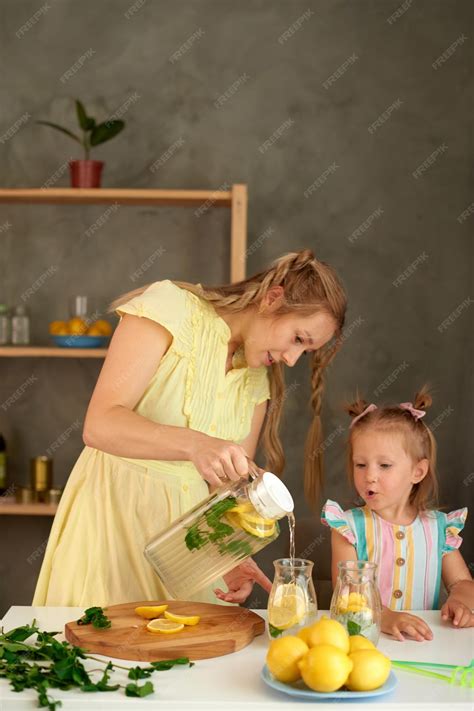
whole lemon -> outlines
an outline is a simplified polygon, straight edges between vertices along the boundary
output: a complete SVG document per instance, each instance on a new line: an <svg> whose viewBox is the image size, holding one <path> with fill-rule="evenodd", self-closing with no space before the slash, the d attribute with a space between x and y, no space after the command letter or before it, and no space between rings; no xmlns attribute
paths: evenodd
<svg viewBox="0 0 474 711"><path fill-rule="evenodd" d="M320 620L312 625L308 634L309 646L313 647L320 644L327 645L331 645L340 649L345 654L349 654L349 636L344 626L336 620L330 619L324 616Z"/></svg>
<svg viewBox="0 0 474 711"><path fill-rule="evenodd" d="M269 670L277 680L286 683L290 683L298 680L301 675L298 665L298 663L308 651L308 647L303 640L295 636L289 635L271 642L267 653L266 662Z"/></svg>
<svg viewBox="0 0 474 711"><path fill-rule="evenodd" d="M354 635L349 637L349 646L350 644L349 654L362 649L376 649L376 646L369 640L365 637L361 635Z"/></svg>
<svg viewBox="0 0 474 711"><path fill-rule="evenodd" d="M106 336L110 336L112 332L112 327L110 323L104 319L100 319L98 320L97 320L92 324L91 325L98 329L101 333L101 334Z"/></svg>
<svg viewBox="0 0 474 711"><path fill-rule="evenodd" d="M299 663L302 678L308 687L319 692L331 692L340 689L345 683L352 669L353 664L351 660L340 648L327 644L319 644L316 646L312 647Z"/></svg>
<svg viewBox="0 0 474 711"><path fill-rule="evenodd" d="M95 326L90 326L87 330L87 334L85 335L96 336L103 336L103 334L101 330Z"/></svg>
<svg viewBox="0 0 474 711"><path fill-rule="evenodd" d="M49 324L49 333L53 335L62 335L67 334L67 326L66 322L57 320L53 321Z"/></svg>
<svg viewBox="0 0 474 711"><path fill-rule="evenodd" d="M309 636L311 628L311 626L307 626L299 630L296 636L304 641L308 646L309 647L310 646L309 641Z"/></svg>
<svg viewBox="0 0 474 711"><path fill-rule="evenodd" d="M70 319L68 323L69 333L72 335L84 335L87 331L87 324L81 317L75 317Z"/></svg>
<svg viewBox="0 0 474 711"><path fill-rule="evenodd" d="M376 689L383 685L389 676L392 661L376 649L360 649L348 655L353 664L352 670L347 680L346 684L349 689L353 691L367 691Z"/></svg>

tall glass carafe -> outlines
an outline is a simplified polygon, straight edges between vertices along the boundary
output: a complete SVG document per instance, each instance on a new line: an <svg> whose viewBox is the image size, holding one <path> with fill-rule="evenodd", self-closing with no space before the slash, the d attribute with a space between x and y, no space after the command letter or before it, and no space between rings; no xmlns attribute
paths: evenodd
<svg viewBox="0 0 474 711"><path fill-rule="evenodd" d="M270 472L257 475L251 467L250 480L242 480L216 491L199 504L179 518L147 544L144 554L171 595L177 599L185 599L207 586L276 539L279 534L278 520L293 510L293 500L287 488L279 478Z"/></svg>
<svg viewBox="0 0 474 711"><path fill-rule="evenodd" d="M350 635L360 635L364 636L376 645L380 636L382 607L380 595L375 576L377 567L375 563L357 560L358 561L342 561L338 563L338 577L334 592L332 597L330 611L332 618L337 620L343 624Z"/></svg>
<svg viewBox="0 0 474 711"><path fill-rule="evenodd" d="M270 637L276 637L287 634L295 635L301 628L311 624L316 621L317 611L317 600L312 578L313 561L296 558L285 558L274 561L275 575L268 603L268 632Z"/></svg>

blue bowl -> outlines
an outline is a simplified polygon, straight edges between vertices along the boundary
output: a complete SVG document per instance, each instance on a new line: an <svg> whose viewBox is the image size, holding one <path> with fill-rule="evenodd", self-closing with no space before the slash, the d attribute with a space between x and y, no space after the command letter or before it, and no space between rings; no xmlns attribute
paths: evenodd
<svg viewBox="0 0 474 711"><path fill-rule="evenodd" d="M330 699L340 699L345 701L363 699L383 695L393 691L397 684L397 679L392 670L384 685L372 691L358 691L340 690L332 692L323 693L314 691L307 687L302 680L298 681L293 684L286 684L276 680L265 665L262 670L261 675L264 682L272 688L291 696L297 697L308 700L319 701Z"/></svg>
<svg viewBox="0 0 474 711"><path fill-rule="evenodd" d="M51 338L54 344L59 347L70 348L97 348L106 347L109 337L107 336L74 335L52 335Z"/></svg>

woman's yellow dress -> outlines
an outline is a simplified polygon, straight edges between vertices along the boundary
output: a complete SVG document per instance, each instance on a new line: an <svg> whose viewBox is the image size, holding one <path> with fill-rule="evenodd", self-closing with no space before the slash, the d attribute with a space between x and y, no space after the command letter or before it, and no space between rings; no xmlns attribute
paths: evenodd
<svg viewBox="0 0 474 711"><path fill-rule="evenodd" d="M142 554L146 543L161 530L208 495L208 486L191 462L131 459L116 456L85 446L70 475L54 520L32 605L73 606L109 605L131 601L164 599L171 596ZM148 318L161 324L172 334L173 340L135 409L137 413L159 423L197 430L216 437L241 443L249 433L255 405L270 397L267 367L249 368L241 351L234 356L233 369L225 374L230 328L209 303L167 280L151 285L140 295L120 306L116 312ZM219 603L212 590L223 582L217 582L191 599Z"/></svg>

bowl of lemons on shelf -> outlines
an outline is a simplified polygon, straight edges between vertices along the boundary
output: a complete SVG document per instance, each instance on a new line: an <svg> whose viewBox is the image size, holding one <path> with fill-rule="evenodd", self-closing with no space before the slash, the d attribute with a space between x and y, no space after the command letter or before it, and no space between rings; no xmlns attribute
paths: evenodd
<svg viewBox="0 0 474 711"><path fill-rule="evenodd" d="M87 348L98 348L106 346L112 333L112 326L107 320L103 319L91 320L87 318L79 317L74 317L66 321L54 320L49 325L49 333L52 340L55 345L60 347Z"/></svg>
<svg viewBox="0 0 474 711"><path fill-rule="evenodd" d="M360 635L349 636L345 627L337 621L323 616L320 620L300 630L297 634L284 636L270 642L266 657L266 663L262 671L262 677L266 684L273 688L290 695L308 699L334 698L351 699L388 693L395 688L396 678L391 669L391 661L371 641Z"/></svg>

